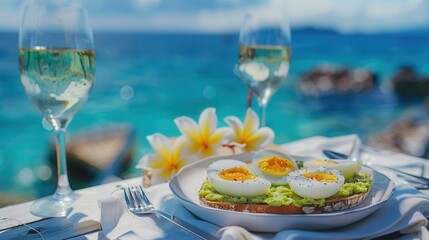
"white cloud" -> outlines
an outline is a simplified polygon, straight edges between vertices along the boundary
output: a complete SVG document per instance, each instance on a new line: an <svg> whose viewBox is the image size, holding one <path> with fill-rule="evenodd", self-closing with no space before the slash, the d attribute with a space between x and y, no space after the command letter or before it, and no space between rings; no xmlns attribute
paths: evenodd
<svg viewBox="0 0 429 240"><path fill-rule="evenodd" d="M429 2L424 0L350 0L346 1L338 0L320 0L316 1L304 0L292 0L284 2L278 1L273 1L275 7L286 7L288 11L292 25L297 26L309 26L331 28L343 32L378 32L409 29L429 26Z"/></svg>
<svg viewBox="0 0 429 240"><path fill-rule="evenodd" d="M378 32L400 30L414 28L429 27L429 1L421 0L317 0L222 0L212 1L190 0L93 0L89 1L75 1L74 4L81 4L89 10L92 25L95 30L150 31L160 31L229 32L238 30L244 16L247 12L260 12L264 14L273 14L273 12L279 12L287 16L291 23L292 27L318 27L329 28L344 32ZM22 7L25 3L32 1L2 0L0 11L0 29L17 30L20 22Z"/></svg>

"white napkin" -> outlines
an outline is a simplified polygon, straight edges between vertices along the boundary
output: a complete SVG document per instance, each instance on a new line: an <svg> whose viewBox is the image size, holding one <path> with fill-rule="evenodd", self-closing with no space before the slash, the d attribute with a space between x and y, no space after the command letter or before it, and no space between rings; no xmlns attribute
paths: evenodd
<svg viewBox="0 0 429 240"><path fill-rule="evenodd" d="M395 153L388 151L363 146L362 151L360 155L364 163L370 166L387 175L393 179L391 180L398 180L392 171L387 171L389 170L379 168L378 165L385 166L401 170L413 174L422 176L429 177L429 161L416 157L399 153Z"/></svg>
<svg viewBox="0 0 429 240"><path fill-rule="evenodd" d="M393 197L381 208L373 214L363 220L348 226L333 230L317 231L286 230L275 234L266 234L262 235L251 233L240 227L232 226L221 229L216 225L200 220L186 210L172 194L166 183L147 188L146 192L156 207L166 212L179 217L191 224L213 234L217 233L224 239L236 240L249 239L362 239L375 237L398 231L406 234L403 239L429 239L429 234L426 228L427 222L426 218L429 213L429 197L415 189L407 185L398 186ZM172 229L164 226L154 219L137 217L133 216L126 210L121 193L111 198L101 201L101 223L104 235L110 239L156 239L169 237ZM360 147L360 141L356 134L334 138L315 137L283 145L291 154L296 154L320 156L321 149L329 149L347 154L356 150L356 145Z"/></svg>
<svg viewBox="0 0 429 240"><path fill-rule="evenodd" d="M358 154L361 144L360 138L357 135L353 134L351 135L342 136L338 137L330 138L319 136L312 137L281 145L282 148L286 149L288 153L295 155L299 155L316 157L321 158L327 158L323 154L322 149L330 150L344 154L350 156L355 156Z"/></svg>
<svg viewBox="0 0 429 240"><path fill-rule="evenodd" d="M106 238L111 239L191 239L193 236L172 224L164 219L156 217L155 215L135 216L127 210L122 191L118 191L110 197L100 201L99 203L101 210L101 219L102 231ZM159 184L145 190L146 193L157 209L158 208L187 220L192 225L200 226L202 228L215 234L219 227L201 220L197 219L181 205L179 201L172 195L167 184Z"/></svg>
<svg viewBox="0 0 429 240"><path fill-rule="evenodd" d="M71 208L71 210L66 217L71 224L73 224L73 229L79 233L85 233L97 230L100 228L100 224L99 219L100 212L97 206L98 196L96 192L91 188L86 189L78 191L79 196L73 204L80 207L76 208Z"/></svg>
<svg viewBox="0 0 429 240"><path fill-rule="evenodd" d="M99 203L101 210L101 217L100 217L103 234L109 239L154 239L162 237L162 235L156 228L156 224L149 218L143 217L139 218L128 212L124 200L122 191L117 191L107 198L99 201Z"/></svg>

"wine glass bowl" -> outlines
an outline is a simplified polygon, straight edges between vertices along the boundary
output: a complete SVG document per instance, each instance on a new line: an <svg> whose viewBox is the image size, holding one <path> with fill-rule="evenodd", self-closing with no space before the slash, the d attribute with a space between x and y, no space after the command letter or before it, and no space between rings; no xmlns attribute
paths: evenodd
<svg viewBox="0 0 429 240"><path fill-rule="evenodd" d="M94 55L93 51L85 50L53 49L37 48L35 49L20 49L20 59L22 62L20 67L21 75L21 80L28 96L41 114L51 123L56 119L61 119L66 120L71 119L84 104L88 97L92 87L93 75L93 61Z"/></svg>
<svg viewBox="0 0 429 240"><path fill-rule="evenodd" d="M278 16L259 17L261 16L248 15L245 19L244 23L240 30L239 41L240 46L238 63L235 70L244 83L255 93L261 108L261 125L265 127L266 121L266 107L271 96L275 93L287 76L289 72L290 58L290 28L287 22L282 18Z"/></svg>
<svg viewBox="0 0 429 240"><path fill-rule="evenodd" d="M65 137L67 126L75 115L86 102L92 89L95 71L95 59L93 47L93 36L87 19L85 10L80 8L63 6L49 6L39 5L27 7L24 12L19 35L19 67L21 81L27 95L37 109L53 128L56 136L56 144L58 175L57 189L53 195L35 201L30 209L33 214L44 217L54 217L65 216L70 209L72 203L77 197L70 187L68 180L65 147Z"/></svg>

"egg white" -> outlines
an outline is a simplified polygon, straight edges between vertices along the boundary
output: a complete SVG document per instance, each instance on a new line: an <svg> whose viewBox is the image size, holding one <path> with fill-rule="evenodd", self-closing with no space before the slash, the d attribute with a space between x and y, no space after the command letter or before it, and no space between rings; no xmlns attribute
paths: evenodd
<svg viewBox="0 0 429 240"><path fill-rule="evenodd" d="M261 150L256 153L252 159L252 166L253 170L256 175L265 179L271 182L272 184L277 185L282 185L287 184L288 180L287 178L287 174L283 176L273 176L269 174L268 174L261 169L259 167L259 161L260 161L267 157L273 157L275 156L280 158L285 159L290 162L293 166L293 167L294 168L287 170L291 172L297 170L298 168L296 161L288 155L278 151L272 150Z"/></svg>
<svg viewBox="0 0 429 240"><path fill-rule="evenodd" d="M361 170L362 164L360 161L354 160L343 160L327 159L325 160L321 160L324 162L320 162L320 160L312 160L303 162L303 167L306 168L313 168L322 167L334 169L339 170L343 175L346 179L350 177L352 177Z"/></svg>
<svg viewBox="0 0 429 240"><path fill-rule="evenodd" d="M215 162L208 166L207 171L207 175L208 179L216 191L220 193L229 195L234 196L254 196L261 195L267 192L271 185L269 181L259 177L253 175L252 171L246 163L237 160L229 159L223 159ZM222 171L238 167L242 167L248 170L255 178L248 180L229 180L221 178L219 175Z"/></svg>
<svg viewBox="0 0 429 240"><path fill-rule="evenodd" d="M316 199L326 198L330 197L340 190L345 181L344 177L341 172L335 169L327 169L322 167L320 168L315 168L303 169L299 170L289 173L288 178L289 184L292 190L298 195L302 197L306 197ZM327 182L319 181L303 176L304 173L323 172L334 174L336 177L336 182Z"/></svg>

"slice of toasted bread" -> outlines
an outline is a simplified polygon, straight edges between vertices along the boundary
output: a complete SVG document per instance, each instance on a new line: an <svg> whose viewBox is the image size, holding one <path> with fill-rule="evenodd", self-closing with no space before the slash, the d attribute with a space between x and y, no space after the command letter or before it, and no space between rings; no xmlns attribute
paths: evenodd
<svg viewBox="0 0 429 240"><path fill-rule="evenodd" d="M219 202L209 201L205 199L200 197L200 203L206 206L226 210L242 212L258 213L275 214L305 214L328 213L348 209L353 207L361 203L365 200L368 195L369 191L365 193L356 194L352 196L340 198L332 199L327 199L324 205L321 206L317 205L304 205L300 207L293 205L275 206L271 206L264 204L243 204L239 203Z"/></svg>

